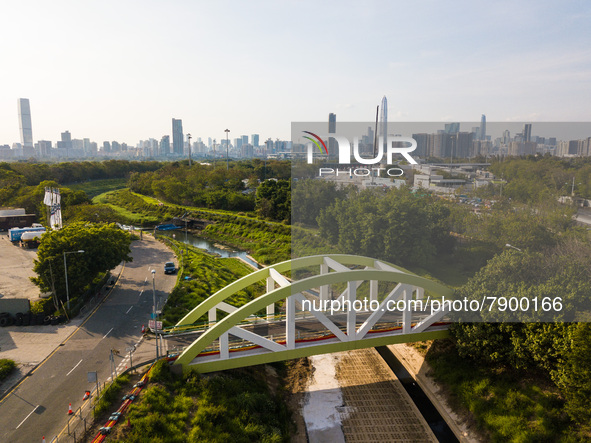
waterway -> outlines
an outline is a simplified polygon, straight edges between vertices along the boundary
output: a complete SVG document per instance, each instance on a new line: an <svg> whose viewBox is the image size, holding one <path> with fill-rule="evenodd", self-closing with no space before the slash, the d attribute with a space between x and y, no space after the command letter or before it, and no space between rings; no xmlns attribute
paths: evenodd
<svg viewBox="0 0 591 443"><path fill-rule="evenodd" d="M381 346L375 348L380 355L392 370L403 386L425 419L438 440L443 443L454 443L459 442L457 438L430 400L414 379L402 364L394 355L387 346Z"/></svg>
<svg viewBox="0 0 591 443"><path fill-rule="evenodd" d="M185 232L182 228L178 230L164 231L156 231L158 236L165 236L176 239L176 240L217 255L223 258L234 257L240 258L257 268L261 267L248 256L247 252L228 247L221 248L217 246L216 243L193 234L189 232Z"/></svg>

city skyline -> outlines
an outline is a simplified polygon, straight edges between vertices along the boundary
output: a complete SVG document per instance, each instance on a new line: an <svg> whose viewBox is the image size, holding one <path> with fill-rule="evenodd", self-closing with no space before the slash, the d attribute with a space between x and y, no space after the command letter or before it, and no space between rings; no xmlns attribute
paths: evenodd
<svg viewBox="0 0 591 443"><path fill-rule="evenodd" d="M591 121L591 111L586 105L591 97L591 38L585 28L591 15L591 5L584 3L523 2L473 5L469 2L410 4L400 2L252 3L142 2L93 2L80 4L58 1L47 4L41 1L24 4L13 2L6 5L0 35L11 44L0 49L5 87L0 90L0 143L12 144L21 140L13 103L20 97L30 98L35 140L56 140L65 129L97 141L106 138L133 143L148 136L159 137L170 132L170 117L182 119L184 129L195 137L222 136L226 127L234 133L249 134L253 129L272 138L287 139L291 121L324 121L329 113L336 113L341 121L363 121L371 119L380 96L389 97L389 121L467 121L486 113L488 121ZM186 26L178 27L178 13L187 18ZM383 26L390 17L393 26Z"/></svg>

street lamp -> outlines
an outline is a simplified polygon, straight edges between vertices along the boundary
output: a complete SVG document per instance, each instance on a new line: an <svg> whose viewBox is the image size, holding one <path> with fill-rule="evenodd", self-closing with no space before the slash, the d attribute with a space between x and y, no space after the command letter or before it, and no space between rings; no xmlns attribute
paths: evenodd
<svg viewBox="0 0 591 443"><path fill-rule="evenodd" d="M187 134L188 142L188 147L189 163L189 167L191 167L191 139L192 137L190 133Z"/></svg>
<svg viewBox="0 0 591 443"><path fill-rule="evenodd" d="M159 359L158 342L157 328L156 313L156 308L155 287L155 274L156 272L153 268L151 271L152 275L153 285L153 308L152 317L154 322L154 326L156 338L156 357L157 361Z"/></svg>
<svg viewBox="0 0 591 443"><path fill-rule="evenodd" d="M67 265L66 256L67 254L78 253L83 253L86 251L82 250L77 250L79 251L67 251L69 252L64 251L63 254L64 261L65 277L66 286L67 304L67 308L69 311L70 307L69 291L68 282Z"/></svg>
<svg viewBox="0 0 591 443"><path fill-rule="evenodd" d="M522 249L518 248L507 243L505 246L506 247L514 249L520 252L522 252Z"/></svg>
<svg viewBox="0 0 591 443"><path fill-rule="evenodd" d="M225 129L226 137L227 159L227 171L229 168L229 157L228 153L229 149L229 145L228 136L230 131L229 129Z"/></svg>

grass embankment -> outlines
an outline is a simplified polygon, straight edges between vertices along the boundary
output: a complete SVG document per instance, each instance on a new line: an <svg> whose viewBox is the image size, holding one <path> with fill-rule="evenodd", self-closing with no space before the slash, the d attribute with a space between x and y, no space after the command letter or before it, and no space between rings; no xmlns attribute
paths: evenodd
<svg viewBox="0 0 591 443"><path fill-rule="evenodd" d="M82 190L87 194L89 198L92 198L106 192L122 189L127 187L127 178L117 178L113 179L93 180L81 183L67 184L65 186L73 190Z"/></svg>
<svg viewBox="0 0 591 443"><path fill-rule="evenodd" d="M208 297L232 282L252 272L252 268L235 258L216 258L197 248L186 246L187 252L184 257L184 263L183 272L177 286L173 289L163 310L164 326L168 327L173 325L191 310ZM240 291L225 302L235 306L241 306L264 292L264 284L259 284ZM171 240L178 248L185 248L185 245L177 241ZM200 321L207 321L206 314ZM190 280L184 278L189 276Z"/></svg>
<svg viewBox="0 0 591 443"><path fill-rule="evenodd" d="M147 387L129 408L125 416L130 421L131 428L120 424L109 439L130 443L143 443L148 439L155 442L259 442L279 442L288 441L292 427L290 415L284 400L283 389L270 390L269 378L278 378L272 372L261 367L225 371L214 375L202 376L194 373L184 376L177 376L171 373L167 362L161 361L155 365L150 374L150 381ZM282 372L283 365L273 365Z"/></svg>
<svg viewBox="0 0 591 443"><path fill-rule="evenodd" d="M130 378L129 374L124 374L119 376L105 388L96 404L93 413L94 418L98 418L107 411L111 410L115 404L118 408L117 402L121 399L123 390L129 382Z"/></svg>
<svg viewBox="0 0 591 443"><path fill-rule="evenodd" d="M7 359L0 359L0 382L2 381L9 376L12 371L16 368L16 364L13 360Z"/></svg>
<svg viewBox="0 0 591 443"><path fill-rule="evenodd" d="M150 225L169 220L174 217L179 217L188 212L191 217L199 218L215 222L207 226L200 234L205 238L230 245L250 252L256 260L263 263L270 264L290 259L291 237L291 227L279 223L265 221L226 211L216 211L199 208L162 203L152 198L133 193L126 189L99 195L92 200L94 204L107 204L130 224L141 225Z"/></svg>
<svg viewBox="0 0 591 443"><path fill-rule="evenodd" d="M435 379L443 385L449 394L454 409L469 411L475 419L477 428L492 442L573 442L580 441L569 428L570 421L563 408L563 401L557 388L540 376L527 372L492 369L486 366L476 364L469 360L461 358L450 340L435 340L425 357L433 369Z"/></svg>

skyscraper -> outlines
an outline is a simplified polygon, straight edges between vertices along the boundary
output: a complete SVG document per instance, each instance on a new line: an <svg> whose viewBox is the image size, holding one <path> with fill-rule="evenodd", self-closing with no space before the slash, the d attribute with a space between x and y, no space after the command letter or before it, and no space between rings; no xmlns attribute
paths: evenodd
<svg viewBox="0 0 591 443"><path fill-rule="evenodd" d="M378 133L378 137L383 137L383 144L384 152L388 151L387 150L387 141L388 129L387 106L387 100L386 96L384 96L381 103L380 118L380 127Z"/></svg>
<svg viewBox="0 0 591 443"><path fill-rule="evenodd" d="M251 137L252 145L256 148L260 147L259 146L259 134L252 134Z"/></svg>
<svg viewBox="0 0 591 443"><path fill-rule="evenodd" d="M523 138L525 142L530 142L531 140L531 131L532 125L530 124L524 124L523 133Z"/></svg>
<svg viewBox="0 0 591 443"><path fill-rule="evenodd" d="M159 146L159 155L164 156L166 156L170 154L170 138L168 135L164 135L161 139Z"/></svg>
<svg viewBox="0 0 591 443"><path fill-rule="evenodd" d="M21 141L23 148L33 148L32 125L29 99L24 98L20 98L18 101L19 127L20 131Z"/></svg>
<svg viewBox="0 0 591 443"><path fill-rule="evenodd" d="M337 141L333 138L328 138L328 155L331 157L335 157L338 155L337 150ZM332 113L329 113L328 130L328 134L336 134L336 114Z"/></svg>
<svg viewBox="0 0 591 443"><path fill-rule="evenodd" d="M184 139L182 125L182 120L173 118L172 121L173 146L173 154L182 155L184 151Z"/></svg>
<svg viewBox="0 0 591 443"><path fill-rule="evenodd" d="M481 117L480 132L479 136L480 135L479 139L482 140L486 140L486 118L484 114L483 113Z"/></svg>

